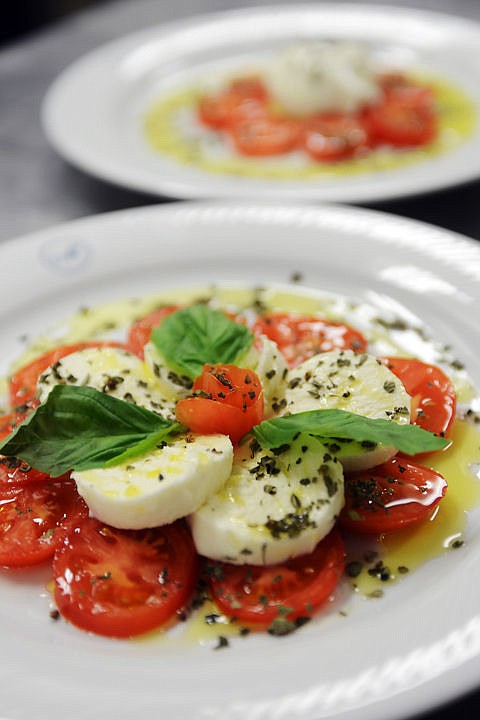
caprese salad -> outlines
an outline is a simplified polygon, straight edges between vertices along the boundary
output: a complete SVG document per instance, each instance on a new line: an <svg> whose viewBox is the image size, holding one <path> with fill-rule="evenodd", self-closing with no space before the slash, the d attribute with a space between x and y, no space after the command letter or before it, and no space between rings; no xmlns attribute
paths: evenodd
<svg viewBox="0 0 480 720"><path fill-rule="evenodd" d="M461 92L445 83L391 67L382 66L366 46L350 42L309 42L291 46L258 66L226 74L208 89L189 92L185 88L176 96L161 99L147 114L146 123L147 136L153 146L206 167L261 175L260 170L275 177L302 176L309 174L369 171L420 159L425 151L434 153L452 146L468 133L474 122L474 110Z"/></svg>
<svg viewBox="0 0 480 720"><path fill-rule="evenodd" d="M199 301L164 304L132 321L122 339L86 339L54 347L17 366L8 378L8 409L0 420L0 566L8 570L52 563L55 607L66 620L85 631L126 639L172 623L208 597L218 611L244 631L258 628L279 636L297 629L329 603L349 564L343 537L375 537L401 532L433 518L448 486L445 478L431 466L431 459L449 447L457 411L454 384L441 368L412 357L378 356L365 333L349 324L314 313L276 311L257 304L235 309L204 297Z"/></svg>

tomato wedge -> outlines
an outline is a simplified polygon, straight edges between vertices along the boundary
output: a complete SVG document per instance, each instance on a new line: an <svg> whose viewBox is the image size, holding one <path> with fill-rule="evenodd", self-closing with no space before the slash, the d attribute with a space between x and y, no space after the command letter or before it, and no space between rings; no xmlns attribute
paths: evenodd
<svg viewBox="0 0 480 720"><path fill-rule="evenodd" d="M237 151L241 154L251 156L268 156L282 154L289 152L299 145L302 135L302 124L295 120L269 117L265 115L258 117L254 116L234 123L230 129L230 136Z"/></svg>
<svg viewBox="0 0 480 720"><path fill-rule="evenodd" d="M56 547L61 540L67 526L89 513L87 507L78 494L74 481L66 476L55 480L50 479L22 485L0 486L0 565L9 568L29 566L38 564L52 557Z"/></svg>
<svg viewBox="0 0 480 720"><path fill-rule="evenodd" d="M194 432L202 434L211 434L220 433L229 435L233 443L237 443L253 426L261 422L263 418L263 389L258 377L252 370L240 368L231 364L218 364L216 365L205 365L202 374L194 381L193 391L197 395L178 401L176 408L176 415L178 420Z"/></svg>
<svg viewBox="0 0 480 720"><path fill-rule="evenodd" d="M268 627L279 619L290 621L311 617L318 608L325 603L336 587L344 569L345 550L340 534L334 530L318 544L315 550L310 554L291 559L284 563L266 567L247 565L234 565L226 563L217 563L207 568L212 596L222 612L243 622L262 628Z"/></svg>
<svg viewBox="0 0 480 720"><path fill-rule="evenodd" d="M125 638L139 635L166 623L188 600L195 586L197 574L197 557L189 531L182 522L153 529L138 531L124 531L112 528L92 518L87 518L77 525L75 531L68 534L55 555L53 563L55 582L54 598L60 613L71 623L84 630L112 637Z"/></svg>
<svg viewBox="0 0 480 720"><path fill-rule="evenodd" d="M342 113L325 113L306 120L303 139L303 147L309 155L317 161L326 162L334 162L349 158L368 148L368 139L366 130L360 119L355 116Z"/></svg>
<svg viewBox="0 0 480 720"><path fill-rule="evenodd" d="M115 342L79 342L60 346L43 354L28 364L19 369L11 376L9 384L9 398L12 407L18 406L23 407L34 406L36 402L36 389L39 376L49 367L71 353L87 348L94 347L125 347L123 344Z"/></svg>
<svg viewBox="0 0 480 720"><path fill-rule="evenodd" d="M126 345L128 350L143 359L144 355L144 347L149 340L153 329L159 325L163 319L174 312L179 309L179 306L173 305L158 308L139 319L132 324L128 332Z"/></svg>
<svg viewBox="0 0 480 720"><path fill-rule="evenodd" d="M348 349L358 352L365 352L368 343L361 333L345 324L335 323L315 316L286 313L268 313L258 318L253 327L254 333L267 335L271 340L275 341L290 367L295 367L310 357L318 353L339 349L340 350Z"/></svg>
<svg viewBox="0 0 480 720"><path fill-rule="evenodd" d="M342 526L361 533L384 534L394 532L418 522L430 516L446 492L447 484L442 475L430 469L414 463L401 456L396 456L385 463L368 471L349 474L345 479L345 505L339 518Z"/></svg>
<svg viewBox="0 0 480 720"><path fill-rule="evenodd" d="M401 380L407 392L412 398L412 422L426 430L442 436L447 436L455 419L456 409L456 393L452 382L440 368L413 358L391 358L382 358L382 362Z"/></svg>

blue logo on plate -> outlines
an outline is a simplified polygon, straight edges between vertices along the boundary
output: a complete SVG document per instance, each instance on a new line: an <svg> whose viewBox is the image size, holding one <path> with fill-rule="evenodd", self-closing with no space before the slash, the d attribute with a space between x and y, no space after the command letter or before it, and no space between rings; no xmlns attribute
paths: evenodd
<svg viewBox="0 0 480 720"><path fill-rule="evenodd" d="M62 273L76 274L85 270L89 263L91 258L91 249L85 241L78 239L74 239L70 238L58 238L50 241L40 248L40 260L51 269Z"/></svg>

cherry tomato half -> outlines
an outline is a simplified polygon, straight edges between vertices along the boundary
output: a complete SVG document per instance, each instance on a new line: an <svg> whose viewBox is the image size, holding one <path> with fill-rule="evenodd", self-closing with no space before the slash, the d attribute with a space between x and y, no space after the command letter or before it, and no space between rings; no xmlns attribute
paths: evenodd
<svg viewBox="0 0 480 720"><path fill-rule="evenodd" d="M180 400L176 406L176 415L178 420L194 432L202 434L211 434L220 433L229 435L233 443L237 443L253 426L261 422L263 418L263 389L258 377L251 369L244 369L230 364L205 365L202 374L194 381L193 390L196 396Z"/></svg>
<svg viewBox="0 0 480 720"><path fill-rule="evenodd" d="M201 122L212 129L218 130L231 127L234 123L254 117L264 116L268 113L266 105L268 98L268 93L262 81L256 77L251 76L234 79L227 88L216 93L202 97L198 107L198 114Z"/></svg>
<svg viewBox="0 0 480 720"><path fill-rule="evenodd" d="M92 518L87 518L68 534L55 554L53 565L55 584L54 598L60 613L71 623L84 630L111 637L126 638L142 634L167 622L188 600L195 586L197 574L197 557L189 531L182 522L158 528L139 531L129 531L114 529Z"/></svg>
<svg viewBox="0 0 480 720"><path fill-rule="evenodd" d="M361 333L345 324L334 323L314 316L306 315L297 315L290 313L269 313L258 318L253 327L254 333L267 335L270 339L276 342L287 363L291 367L295 367L310 357L321 352L349 349L358 352L364 352L367 347L367 342Z"/></svg>
<svg viewBox="0 0 480 720"><path fill-rule="evenodd" d="M56 547L63 537L66 528L88 514L87 506L77 493L75 482L66 476L55 480L50 479L26 484L0 487L0 565L9 568L35 565L52 557Z"/></svg>
<svg viewBox="0 0 480 720"><path fill-rule="evenodd" d="M400 358L392 357L382 359L383 363L401 380L407 392L412 398L412 423L438 435L444 436L448 435L454 421L456 412L456 395L454 387L450 380L440 368L412 358Z"/></svg>
<svg viewBox="0 0 480 720"><path fill-rule="evenodd" d="M9 397L11 406L34 406L36 401L35 395L39 376L49 367L68 355L83 349L93 347L125 347L121 343L111 342L91 342L89 341L63 345L45 353L18 370L11 376L9 384Z"/></svg>
<svg viewBox="0 0 480 720"><path fill-rule="evenodd" d="M239 620L260 627L267 627L278 618L284 618L291 621L301 618L309 618L328 598L334 590L343 572L345 552L343 542L339 533L334 530L318 544L315 550L310 554L291 559L284 563L266 567L247 565L234 565L226 563L217 563L207 568L212 595L222 612Z"/></svg>
<svg viewBox="0 0 480 720"><path fill-rule="evenodd" d="M379 534L393 532L423 520L430 515L445 493L447 486L445 479L438 473L428 468L416 464L401 456L396 456L385 463L370 470L348 474L345 479L345 504L340 517L341 526L363 533Z"/></svg>

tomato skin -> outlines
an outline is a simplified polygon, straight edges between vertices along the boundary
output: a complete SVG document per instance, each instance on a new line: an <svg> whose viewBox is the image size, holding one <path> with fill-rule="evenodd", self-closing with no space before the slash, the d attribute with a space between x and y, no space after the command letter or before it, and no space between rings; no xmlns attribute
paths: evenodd
<svg viewBox="0 0 480 720"><path fill-rule="evenodd" d="M315 116L305 121L302 145L305 151L314 159L321 162L332 162L344 160L360 153L368 149L368 139L364 124L354 115L349 115L345 113L324 113Z"/></svg>
<svg viewBox="0 0 480 720"><path fill-rule="evenodd" d="M340 516L340 522L342 526L360 533L373 534L386 534L397 531L416 523L430 516L446 492L447 484L444 478L438 473L430 469L414 463L400 454L385 463L370 470L347 475L345 479L345 505Z"/></svg>
<svg viewBox="0 0 480 720"><path fill-rule="evenodd" d="M255 425L263 420L263 389L258 377L252 370L240 368L231 364L217 364L215 365L205 365L202 374L194 381L193 390L196 396L180 400L176 406L177 419L195 433L204 434L226 433L235 444Z"/></svg>
<svg viewBox="0 0 480 720"><path fill-rule="evenodd" d="M407 392L412 398L412 423L438 435L448 436L455 419L456 411L456 393L452 382L440 368L413 358L403 358L392 357L380 359L402 382Z"/></svg>
<svg viewBox="0 0 480 720"><path fill-rule="evenodd" d="M345 552L342 539L338 531L334 530L319 543L314 551L310 554L291 559L284 563L267 567L248 565L234 565L226 563L214 563L213 568L207 569L212 596L222 612L239 620L259 628L266 628L277 618L284 617L288 620L309 617L325 603L336 587L344 569Z"/></svg>
<svg viewBox="0 0 480 720"><path fill-rule="evenodd" d="M99 347L125 347L123 344L115 342L100 342L84 341L60 346L43 354L18 370L11 377L9 383L9 396L11 407L35 407L38 403L36 399L36 389L39 376L49 367L68 355L83 349Z"/></svg>
<svg viewBox="0 0 480 720"><path fill-rule="evenodd" d="M60 613L72 624L84 630L111 637L128 638L145 633L166 623L191 597L197 578L197 557L189 531L182 522L158 528L140 531L130 531L114 529L92 518L86 518L67 535L55 554L53 565L55 584L54 598Z"/></svg>
<svg viewBox="0 0 480 720"><path fill-rule="evenodd" d="M297 120L270 117L266 116L253 117L234 123L230 129L230 136L237 152L243 155L261 157L282 154L292 151L299 145L302 135L302 125Z"/></svg>
<svg viewBox="0 0 480 720"><path fill-rule="evenodd" d="M289 367L295 367L310 357L318 353L339 349L349 349L360 353L365 351L368 343L361 333L345 324L336 323L314 316L289 313L268 313L257 318L252 330L256 335L263 334L276 342Z"/></svg>
<svg viewBox="0 0 480 720"><path fill-rule="evenodd" d="M22 485L0 486L0 565L9 568L24 567L39 564L52 557L56 547L62 540L66 528L88 513L88 508L77 492L75 482L66 476L55 480L50 479Z"/></svg>
<svg viewBox="0 0 480 720"><path fill-rule="evenodd" d="M143 359L144 355L144 347L149 340L153 329L159 325L163 319L179 309L179 306L171 305L156 309L134 322L129 329L127 336L126 346L128 350Z"/></svg>

